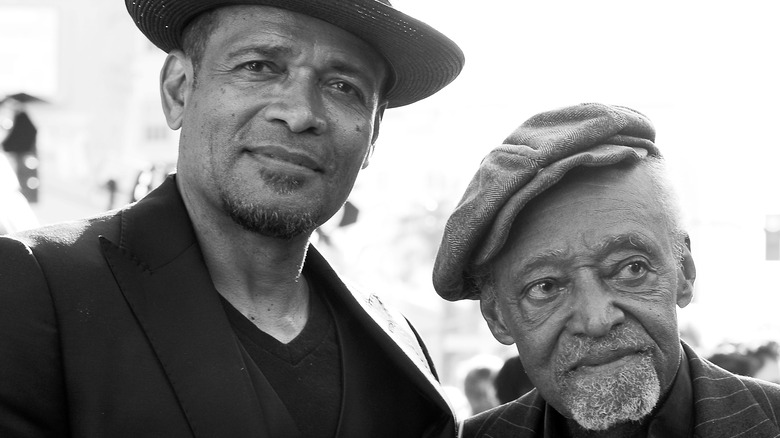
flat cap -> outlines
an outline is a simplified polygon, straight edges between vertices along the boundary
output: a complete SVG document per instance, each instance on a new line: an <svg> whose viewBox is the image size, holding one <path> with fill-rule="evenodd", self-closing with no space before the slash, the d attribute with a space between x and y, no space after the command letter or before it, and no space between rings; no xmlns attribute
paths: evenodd
<svg viewBox="0 0 780 438"><path fill-rule="evenodd" d="M651 121L640 113L626 107L587 103L546 112L531 117L512 133L504 142L485 157L458 205L447 222L433 270L433 284L438 294L448 300L479 299L479 292L473 280L473 273L489 264L500 252L517 215L529 201L559 181L570 169L580 166L606 166L625 161L637 161L649 155L661 155L654 143L655 131Z"/></svg>

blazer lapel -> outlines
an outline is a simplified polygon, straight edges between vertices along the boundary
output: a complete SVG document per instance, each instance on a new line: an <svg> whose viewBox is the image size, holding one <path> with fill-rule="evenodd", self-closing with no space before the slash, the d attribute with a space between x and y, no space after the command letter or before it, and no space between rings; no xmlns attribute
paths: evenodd
<svg viewBox="0 0 780 438"><path fill-rule="evenodd" d="M454 410L429 364L427 355L422 349L416 335L407 321L401 314L384 306L380 298L374 294L363 294L355 289L348 288L320 254L310 245L306 260L304 272L327 284L327 288L335 294L335 298L340 299L350 313L366 327L366 331L388 355L419 389L444 412L453 413ZM456 434L453 427L452 435Z"/></svg>
<svg viewBox="0 0 780 438"><path fill-rule="evenodd" d="M122 232L119 244L100 237L103 253L127 301L145 332L170 381L195 436L204 437L220 436L243 437L270 436L261 414L261 410L235 336L204 263L187 214L171 176L162 186L146 198L122 213Z"/></svg>

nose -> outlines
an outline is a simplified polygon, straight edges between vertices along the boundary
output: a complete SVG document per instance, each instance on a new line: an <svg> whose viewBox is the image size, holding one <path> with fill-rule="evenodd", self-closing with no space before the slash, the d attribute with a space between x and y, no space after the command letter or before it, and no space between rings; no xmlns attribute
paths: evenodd
<svg viewBox="0 0 780 438"><path fill-rule="evenodd" d="M282 85L273 102L266 106L264 114L267 121L284 123L293 133L312 133L318 135L324 133L327 128L327 124L324 112L324 106L315 81L307 76L299 78L290 78Z"/></svg>
<svg viewBox="0 0 780 438"><path fill-rule="evenodd" d="M607 335L612 329L625 321L625 315L622 309L617 305L615 293L595 275L580 279L575 286L572 296L572 313L569 323L569 329L575 334L580 334L595 338Z"/></svg>

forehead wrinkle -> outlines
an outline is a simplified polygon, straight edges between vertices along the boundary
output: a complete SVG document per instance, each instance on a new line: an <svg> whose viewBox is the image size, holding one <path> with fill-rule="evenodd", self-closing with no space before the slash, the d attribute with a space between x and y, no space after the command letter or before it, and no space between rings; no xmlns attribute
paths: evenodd
<svg viewBox="0 0 780 438"><path fill-rule="evenodd" d="M559 266L572 263L576 256L572 251L570 247L565 249L552 249L535 254L526 260L521 262L522 268L518 270L512 275L512 279L516 282L532 272L532 271L552 265Z"/></svg>
<svg viewBox="0 0 780 438"><path fill-rule="evenodd" d="M610 254L620 249L630 248L642 251L653 257L657 256L659 252L656 246L644 236L638 233L632 232L628 233L608 236L601 241L593 244L588 244L583 235L583 245L589 250L590 254L594 255L593 259L598 260L603 260ZM553 249L534 254L522 263L522 269L518 271L514 277L519 278L529 273L535 269L553 265L558 266L570 265L575 263L576 259L589 256L586 254L576 254L573 248L569 247L564 249Z"/></svg>
<svg viewBox="0 0 780 438"><path fill-rule="evenodd" d="M611 253L619 249L623 249L628 248L642 251L653 257L657 256L659 252L656 245L649 239L639 233L633 232L609 236L600 242L592 246L594 253L598 254L600 258L604 258Z"/></svg>

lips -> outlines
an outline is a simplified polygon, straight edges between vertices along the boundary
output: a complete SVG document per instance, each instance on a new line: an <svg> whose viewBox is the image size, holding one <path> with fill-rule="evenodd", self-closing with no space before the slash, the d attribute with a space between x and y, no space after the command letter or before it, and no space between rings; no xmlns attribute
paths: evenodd
<svg viewBox="0 0 780 438"><path fill-rule="evenodd" d="M308 169L315 172L321 172L323 168L316 159L303 152L291 151L285 148L278 146L263 146L250 149L251 153L274 160Z"/></svg>
<svg viewBox="0 0 780 438"><path fill-rule="evenodd" d="M570 370L575 371L582 369L586 369L624 362L640 355L644 353L644 351L635 349L602 350L589 352L590 353L580 358L569 367Z"/></svg>

